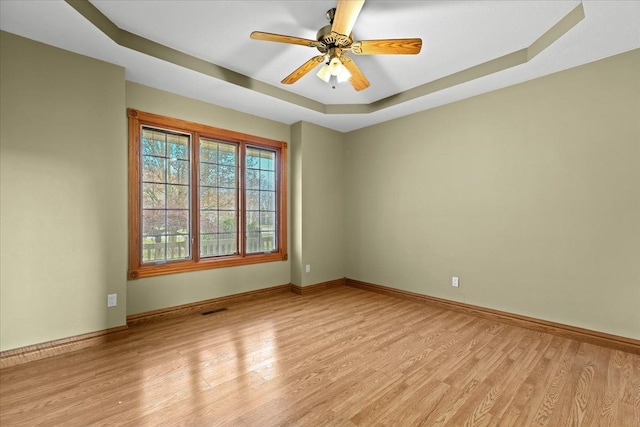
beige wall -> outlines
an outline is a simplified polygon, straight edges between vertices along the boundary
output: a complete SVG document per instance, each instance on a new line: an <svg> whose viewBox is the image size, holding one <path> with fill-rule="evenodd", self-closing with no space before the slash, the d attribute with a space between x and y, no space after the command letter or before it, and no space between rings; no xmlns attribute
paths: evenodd
<svg viewBox="0 0 640 427"><path fill-rule="evenodd" d="M290 261L278 261L267 263L153 277L129 281L127 285L127 315L244 292L290 283ZM217 127L287 142L290 138L290 126L224 108L134 83L126 82L126 101L127 107Z"/></svg>
<svg viewBox="0 0 640 427"><path fill-rule="evenodd" d="M638 339L640 335L640 133L640 50L625 54L348 134L346 148L346 277L364 281ZM451 276L460 276L460 288L451 288Z"/></svg>
<svg viewBox="0 0 640 427"><path fill-rule="evenodd" d="M296 271L299 271L300 283L292 282L304 286L345 278L344 263L344 187L345 171L344 148L344 135L338 132L305 122L301 122L294 125L300 140L297 146L299 152L297 158L300 163L298 202L301 211L299 231L301 254ZM310 265L310 272L306 272L305 266Z"/></svg>
<svg viewBox="0 0 640 427"><path fill-rule="evenodd" d="M302 145L303 141L302 136L302 132L303 122L298 122L291 125L291 141L289 153L290 164L291 166L289 173L290 185L290 190L289 194L291 221L289 230L290 234L291 248L290 252L291 268L291 283L295 285L302 286L303 282L302 246L303 242L302 225L302 158Z"/></svg>
<svg viewBox="0 0 640 427"><path fill-rule="evenodd" d="M640 55L637 51L345 135L304 122L289 126L125 81L122 68L3 33L1 37L0 172L0 350L4 350L124 325L127 315L291 282L303 286L346 277L640 339L640 148ZM126 282L127 214L127 107L289 142L289 261L169 275ZM106 293L118 293L118 307L106 309ZM449 286L452 275L460 276L460 289Z"/></svg>
<svg viewBox="0 0 640 427"><path fill-rule="evenodd" d="M120 67L71 53L3 32L0 36L0 256L0 351L104 329L125 324L126 284L126 127L124 70ZM118 293L118 307L106 309L107 293Z"/></svg>

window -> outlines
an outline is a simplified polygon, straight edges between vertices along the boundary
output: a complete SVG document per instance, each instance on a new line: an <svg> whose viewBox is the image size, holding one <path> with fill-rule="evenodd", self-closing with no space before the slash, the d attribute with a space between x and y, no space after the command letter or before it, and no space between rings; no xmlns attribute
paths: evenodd
<svg viewBox="0 0 640 427"><path fill-rule="evenodd" d="M286 239L286 143L220 129L130 109L129 114L129 279L172 273L281 260L287 260Z"/></svg>

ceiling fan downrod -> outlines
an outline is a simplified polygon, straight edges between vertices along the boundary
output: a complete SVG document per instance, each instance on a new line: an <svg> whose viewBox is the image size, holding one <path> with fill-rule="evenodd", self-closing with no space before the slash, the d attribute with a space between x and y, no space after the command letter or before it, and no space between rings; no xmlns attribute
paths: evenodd
<svg viewBox="0 0 640 427"><path fill-rule="evenodd" d="M336 8L332 8L326 12L326 17L330 24L333 24L334 19L336 10Z"/></svg>

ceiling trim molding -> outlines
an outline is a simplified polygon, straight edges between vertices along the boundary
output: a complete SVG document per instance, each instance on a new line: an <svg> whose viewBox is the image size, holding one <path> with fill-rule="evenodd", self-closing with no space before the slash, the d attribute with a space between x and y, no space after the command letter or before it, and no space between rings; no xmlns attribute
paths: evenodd
<svg viewBox="0 0 640 427"><path fill-rule="evenodd" d="M120 28L87 0L65 0L69 5L113 41L119 45L156 58L265 95L311 110L328 115L337 114L369 114L464 83L521 65L530 61L582 21L585 16L582 2L527 47L410 89L367 104L325 104L252 78L137 35Z"/></svg>
<svg viewBox="0 0 640 427"><path fill-rule="evenodd" d="M505 55L416 87L369 104L373 111L377 111L433 93L464 83L502 71L528 62L582 21L585 16L582 1L559 21L529 46L523 49ZM331 113L348 114L347 110L341 110L338 105L326 107L339 107Z"/></svg>
<svg viewBox="0 0 640 427"><path fill-rule="evenodd" d="M326 106L321 103L260 81L210 62L185 53L121 29L92 4L87 0L66 0L67 3L114 42L119 45L156 58L209 76L229 83L295 104L299 106L319 112L324 112Z"/></svg>

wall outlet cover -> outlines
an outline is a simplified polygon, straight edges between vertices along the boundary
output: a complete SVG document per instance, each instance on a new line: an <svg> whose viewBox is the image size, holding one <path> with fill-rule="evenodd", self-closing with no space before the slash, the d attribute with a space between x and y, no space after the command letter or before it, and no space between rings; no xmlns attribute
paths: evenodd
<svg viewBox="0 0 640 427"><path fill-rule="evenodd" d="M107 303L107 307L113 307L117 306L117 294L108 294Z"/></svg>

